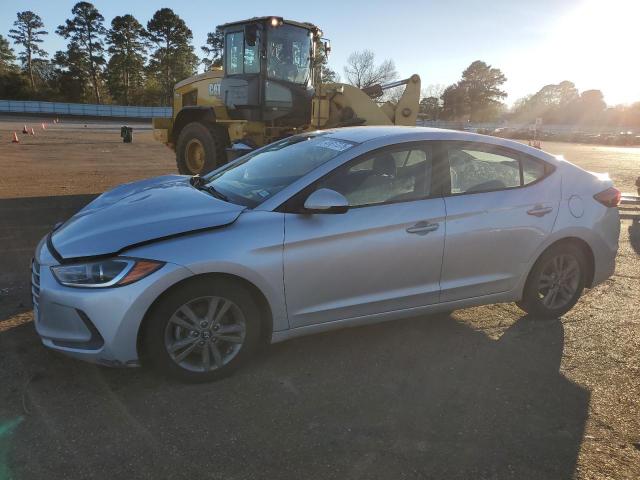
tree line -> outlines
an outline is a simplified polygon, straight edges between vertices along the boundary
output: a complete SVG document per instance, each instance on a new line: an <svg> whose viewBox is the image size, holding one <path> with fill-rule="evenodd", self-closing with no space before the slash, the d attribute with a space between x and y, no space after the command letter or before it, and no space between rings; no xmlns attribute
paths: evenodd
<svg viewBox="0 0 640 480"><path fill-rule="evenodd" d="M459 81L447 87L433 86L423 96L420 103L421 117L430 120L485 122L500 120L530 124L541 118L543 124L562 124L608 126L623 128L640 128L640 101L630 105L620 105L608 107L600 90L587 90L580 92L570 80L544 86L538 92L517 100L510 109L503 101L507 94L501 88L507 79L501 70L478 60L473 62L463 73Z"/></svg>
<svg viewBox="0 0 640 480"><path fill-rule="evenodd" d="M31 11L18 12L8 36L19 51L17 55L6 37L0 35L0 98L131 105L172 105L174 84L196 73L200 64L207 68L222 65L223 39L220 31L208 32L206 44L200 47L202 58L198 57L192 44L193 34L184 21L170 8L159 8L145 25L129 14L114 17L108 26L99 10L90 2L79 2L72 8L70 18L55 28L55 33L67 40L66 49L50 55L40 46L49 32L40 16ZM535 93L518 100L508 109L504 101L507 95L502 88L507 79L501 70L477 59L462 72L460 80L448 86L432 85L423 91L420 103L420 115L423 119L481 122L508 120L521 123L530 123L541 117L544 123L607 125L626 127L640 127L640 102L627 106L606 107L601 90L578 91L571 81L545 86ZM376 64L374 52L366 50L350 54L343 69L346 82L361 88L387 83L399 78L394 62L390 58ZM328 66L325 56L320 59L323 82L340 82L340 75ZM387 92L381 100L396 100L402 92L402 87Z"/></svg>
<svg viewBox="0 0 640 480"><path fill-rule="evenodd" d="M125 105L171 105L174 83L194 74L201 63L208 67L221 64L222 52L222 40L219 31L208 34L206 45L202 46L203 58L196 56L192 42L193 34L181 17L167 7L157 10L145 26L130 14L114 17L107 28L103 14L90 2L79 2L71 9L71 17L55 28L55 33L68 41L65 50L55 52L52 57L41 47L44 37L50 35L41 17L32 11L19 12L8 36L19 50L17 55L6 37L0 35L0 98L92 103L113 103Z"/></svg>
<svg viewBox="0 0 640 480"><path fill-rule="evenodd" d="M517 122L524 123L531 122L535 118L541 118L544 124L608 125L623 128L640 128L640 102L636 102L631 105L620 105L608 107L600 90L586 90L580 93L573 83L569 81L564 81L557 84L552 84L544 86L536 93L517 100L510 112L510 118Z"/></svg>
<svg viewBox="0 0 640 480"><path fill-rule="evenodd" d="M567 81L544 86L537 92L520 99L509 109L504 102L507 94L502 88L508 79L501 70L477 59L462 72L460 80L448 86L433 84L422 90L420 105L420 117L427 120L439 120L461 122L484 122L509 121L516 123L530 124L541 118L544 124L562 124L608 126L623 128L640 128L640 103L608 107L600 90L586 90L580 93L573 82ZM346 82L361 88L365 88L377 83L384 84L397 79L398 75L393 61L388 59L376 65L374 52L366 51L351 53L344 68ZM397 100L402 91L402 86L386 95L382 100Z"/></svg>

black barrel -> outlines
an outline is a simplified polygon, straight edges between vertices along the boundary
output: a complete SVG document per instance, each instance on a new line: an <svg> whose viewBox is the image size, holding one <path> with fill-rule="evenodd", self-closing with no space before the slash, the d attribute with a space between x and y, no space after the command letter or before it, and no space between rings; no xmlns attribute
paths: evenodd
<svg viewBox="0 0 640 480"><path fill-rule="evenodd" d="M122 125L120 134L123 139L123 143L132 143L132 139L133 129L132 127L124 126L123 127Z"/></svg>

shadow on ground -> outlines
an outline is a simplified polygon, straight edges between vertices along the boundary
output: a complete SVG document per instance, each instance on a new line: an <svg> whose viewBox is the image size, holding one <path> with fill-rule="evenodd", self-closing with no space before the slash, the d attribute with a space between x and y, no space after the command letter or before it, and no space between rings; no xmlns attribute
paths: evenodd
<svg viewBox="0 0 640 480"><path fill-rule="evenodd" d="M97 196L95 195L70 195L66 196L36 197L0 199L0 224L3 228L0 232L0 332L2 328L2 322L11 316L31 309L30 290L30 261L39 240L57 223L67 219Z"/></svg>
<svg viewBox="0 0 640 480"><path fill-rule="evenodd" d="M640 256L640 219L635 218L632 222L628 229L630 242L631 246L636 253Z"/></svg>
<svg viewBox="0 0 640 480"><path fill-rule="evenodd" d="M364 478L509 478L572 479L589 405L589 393L559 374L564 338L562 323L521 317L496 341L452 317L434 316L334 332L275 345L233 377L216 383L196 386L172 383L145 370L110 370L68 359L42 348L30 322L9 326L12 315L30 316L28 264L37 242L56 222L64 220L93 198L93 194L56 197L0 200L0 218L4 227L0 241L0 285L7 290L0 309L0 477L35 478Z"/></svg>
<svg viewBox="0 0 640 480"><path fill-rule="evenodd" d="M0 421L15 422L9 439L0 440L11 474L21 478L325 478L569 479L573 477L588 410L589 393L558 373L565 339L561 322L520 317L497 341L457 320L454 315L420 318L328 333L272 346L255 361L232 377L213 384L183 385L167 381L143 369L110 370L67 359L40 347L30 324L0 333Z"/></svg>

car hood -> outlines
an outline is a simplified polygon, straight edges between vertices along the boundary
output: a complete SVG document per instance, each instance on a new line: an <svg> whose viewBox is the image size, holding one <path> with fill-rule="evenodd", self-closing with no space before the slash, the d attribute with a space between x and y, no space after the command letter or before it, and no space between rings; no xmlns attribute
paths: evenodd
<svg viewBox="0 0 640 480"><path fill-rule="evenodd" d="M234 222L246 207L222 201L191 186L187 176L169 175L122 185L99 196L52 233L50 242L59 258L67 260L73 258L109 255L139 244L185 233L224 226Z"/></svg>

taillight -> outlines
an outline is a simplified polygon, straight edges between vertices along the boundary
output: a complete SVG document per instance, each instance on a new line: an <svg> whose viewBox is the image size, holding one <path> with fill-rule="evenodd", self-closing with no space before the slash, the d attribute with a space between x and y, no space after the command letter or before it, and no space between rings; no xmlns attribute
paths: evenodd
<svg viewBox="0 0 640 480"><path fill-rule="evenodd" d="M615 187L611 187L595 195L594 194L594 199L603 205L607 207L616 207L620 204L621 196L621 192L617 189Z"/></svg>

